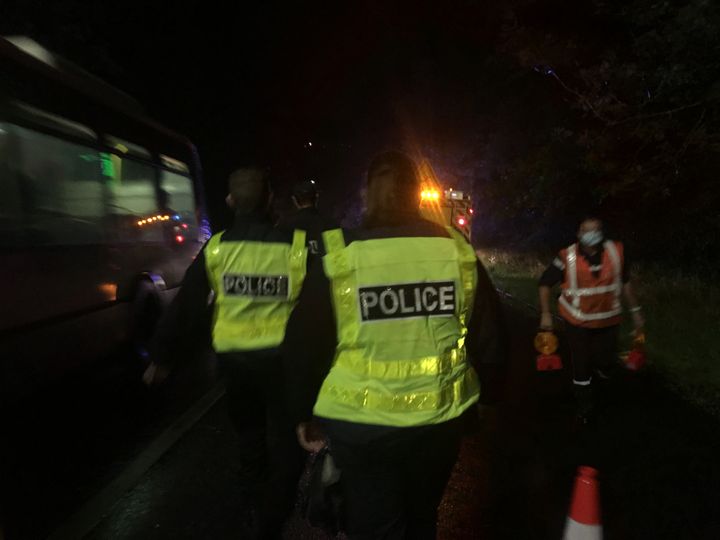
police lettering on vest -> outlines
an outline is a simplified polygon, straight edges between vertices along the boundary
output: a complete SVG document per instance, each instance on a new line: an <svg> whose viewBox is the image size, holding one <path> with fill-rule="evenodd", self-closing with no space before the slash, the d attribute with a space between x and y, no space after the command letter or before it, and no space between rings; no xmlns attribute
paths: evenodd
<svg viewBox="0 0 720 540"><path fill-rule="evenodd" d="M225 296L238 296L251 297L259 299L277 299L288 298L289 289L288 285L289 281L288 276L279 275L275 276L247 275L239 274L223 274L223 285Z"/></svg>
<svg viewBox="0 0 720 540"><path fill-rule="evenodd" d="M455 284L451 281L446 282L420 283L413 283L364 287L359 288L359 298L362 318L363 322L369 321L429 316L452 316L455 312L456 303Z"/></svg>

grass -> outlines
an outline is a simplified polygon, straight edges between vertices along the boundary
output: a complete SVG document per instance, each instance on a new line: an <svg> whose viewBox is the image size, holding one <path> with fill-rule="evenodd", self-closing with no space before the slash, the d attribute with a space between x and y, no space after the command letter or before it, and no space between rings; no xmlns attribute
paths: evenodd
<svg viewBox="0 0 720 540"><path fill-rule="evenodd" d="M716 416L720 416L720 286L700 278L657 266L640 264L633 267L633 282L646 316L647 350L650 368L660 374L669 385L683 396ZM480 250L479 254L496 286L510 294L528 308L538 309L537 282L545 267L550 261L536 255L506 252L498 250ZM629 347L630 320L625 318L622 346Z"/></svg>

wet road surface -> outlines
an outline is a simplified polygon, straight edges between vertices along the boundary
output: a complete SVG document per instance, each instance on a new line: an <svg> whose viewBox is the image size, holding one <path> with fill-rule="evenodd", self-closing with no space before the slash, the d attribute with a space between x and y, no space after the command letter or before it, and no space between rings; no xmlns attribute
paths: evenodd
<svg viewBox="0 0 720 540"><path fill-rule="evenodd" d="M574 423L569 371L536 373L531 342L537 321L512 308L508 310L512 342L511 369L507 398L499 407L483 409L473 432L467 436L440 510L439 537L445 539L560 539L576 466L591 465L599 468L605 539L720 539L720 515L715 511L720 487L720 433L717 422L669 392L652 373L636 374L625 372L604 385L602 413L594 425L581 428ZM97 524L87 537L93 539L245 538L252 516L250 498L242 467L236 456L242 441L233 433L222 398L126 492L103 515L95 516ZM82 448L74 440L78 431L62 431L46 438L48 445L33 454L47 470L68 469L65 474L52 473L63 481L46 488L35 510L37 526L15 527L18 534L7 538L42 538L72 513L108 480L124 468L166 424L170 413L158 411L148 414L146 397L138 412L110 417L110 424L82 437ZM116 428L150 416L155 420L140 422L139 435L131 437L132 427L122 431L129 439L120 450L107 451L118 436L105 440ZM320 531L310 529L296 516L286 531L286 539L326 538ZM62 455L80 452L89 459L87 470L55 461L59 446L71 448ZM42 472L27 472L36 486L42 484ZM117 456L101 463L107 453ZM189 402L187 392L180 401Z"/></svg>
<svg viewBox="0 0 720 540"><path fill-rule="evenodd" d="M5 540L45 538L73 512L125 469L159 433L210 388L214 377L214 365L202 357L182 369L162 388L150 392L141 382L141 366L125 353L105 364L101 370L72 376L52 387L0 408L0 516L5 526Z"/></svg>

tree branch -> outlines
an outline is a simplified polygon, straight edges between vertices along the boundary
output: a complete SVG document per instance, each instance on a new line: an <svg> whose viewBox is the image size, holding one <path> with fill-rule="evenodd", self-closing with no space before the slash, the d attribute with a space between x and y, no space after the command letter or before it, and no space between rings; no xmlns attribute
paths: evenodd
<svg viewBox="0 0 720 540"><path fill-rule="evenodd" d="M662 116L669 115L688 109L702 105L705 101L699 101L686 105L667 110L654 113L631 116L621 120L612 120L607 118L594 108L589 99L582 93L566 85L562 79L557 74L554 70L549 74L561 85L563 89L577 97L592 113L596 117L607 125L612 127L633 121L640 120L639 121Z"/></svg>
<svg viewBox="0 0 720 540"><path fill-rule="evenodd" d="M616 126L630 121L639 120L644 120L652 118L666 115L670 115L680 111L696 107L703 104L703 101L699 101L694 103L682 106L672 109L664 111L643 115L638 115L626 118L626 119L611 122L611 125Z"/></svg>

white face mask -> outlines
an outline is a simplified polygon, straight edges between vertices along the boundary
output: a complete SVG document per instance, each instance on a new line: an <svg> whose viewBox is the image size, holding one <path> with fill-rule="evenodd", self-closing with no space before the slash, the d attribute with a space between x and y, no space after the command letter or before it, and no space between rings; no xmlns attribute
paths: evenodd
<svg viewBox="0 0 720 540"><path fill-rule="evenodd" d="M601 243L604 239L603 232L599 230L593 230L581 234L579 239L582 245L589 247L595 246Z"/></svg>

